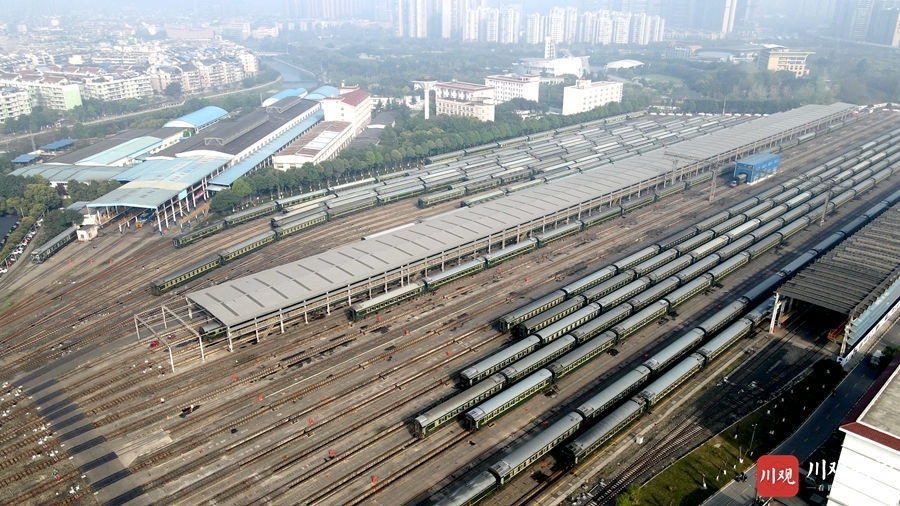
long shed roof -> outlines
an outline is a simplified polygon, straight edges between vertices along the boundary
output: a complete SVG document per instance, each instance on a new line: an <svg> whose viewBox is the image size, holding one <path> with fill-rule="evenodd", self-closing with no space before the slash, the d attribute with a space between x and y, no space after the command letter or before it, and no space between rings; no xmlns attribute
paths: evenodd
<svg viewBox="0 0 900 506"><path fill-rule="evenodd" d="M214 158L179 158L174 160L159 159L147 160L120 174L115 178L126 183L116 189L89 203L88 207L122 206L155 209L179 193L186 191L198 181L222 166L222 160Z"/></svg>
<svg viewBox="0 0 900 506"><path fill-rule="evenodd" d="M820 259L798 273L777 291L781 294L841 313L853 319L859 315L900 276L900 206L894 206L864 228L848 238Z"/></svg>
<svg viewBox="0 0 900 506"><path fill-rule="evenodd" d="M668 153L675 149L689 154L690 158L708 157L749 145L776 134L851 109L852 105L839 103L826 106L808 106L758 119L672 146L603 166L593 170L529 189L471 208L463 208L422 221L412 226L369 240L347 244L319 254L190 293L186 296L228 326L237 325L329 293L336 293L354 283L372 278L420 260L563 210L569 207L642 182L671 170L672 160Z"/></svg>

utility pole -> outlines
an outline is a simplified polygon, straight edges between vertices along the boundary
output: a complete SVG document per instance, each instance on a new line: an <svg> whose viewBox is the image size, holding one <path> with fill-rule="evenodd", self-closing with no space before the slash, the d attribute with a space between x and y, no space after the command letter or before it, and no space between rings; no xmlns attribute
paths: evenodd
<svg viewBox="0 0 900 506"><path fill-rule="evenodd" d="M677 172L678 166L678 160L682 159L686 160L690 162L698 162L702 160L702 158L694 156L681 153L667 151L662 154L665 156L670 156L673 160L673 165L672 170L670 173L668 184L674 184L678 176Z"/></svg>
<svg viewBox="0 0 900 506"><path fill-rule="evenodd" d="M832 192L830 189L826 194L826 199L824 204L823 205L823 209L819 224L820 227L824 225L825 221L825 217L828 210L828 206Z"/></svg>

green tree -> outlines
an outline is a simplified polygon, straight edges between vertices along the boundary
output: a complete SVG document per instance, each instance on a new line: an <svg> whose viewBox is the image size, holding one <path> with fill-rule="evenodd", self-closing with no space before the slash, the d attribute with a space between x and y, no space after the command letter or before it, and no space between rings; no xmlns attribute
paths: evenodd
<svg viewBox="0 0 900 506"><path fill-rule="evenodd" d="M223 215L232 213L234 209L240 205L243 199L232 190L226 189L216 193L210 202L210 211L213 213Z"/></svg>
<svg viewBox="0 0 900 506"><path fill-rule="evenodd" d="M247 181L242 178L239 178L232 183L231 191L241 199L243 199L247 197L253 193L253 190L251 186Z"/></svg>
<svg viewBox="0 0 900 506"><path fill-rule="evenodd" d="M59 208L62 204L62 200L56 190L50 186L48 181L42 179L44 178L34 178L39 181L27 185L24 194L25 204L27 207L26 212L31 216L39 216L45 211Z"/></svg>
<svg viewBox="0 0 900 506"><path fill-rule="evenodd" d="M636 484L632 484L622 493L616 498L616 506L631 506L640 504L640 486Z"/></svg>
<svg viewBox="0 0 900 506"><path fill-rule="evenodd" d="M177 98L181 96L183 91L182 88L182 84L178 82L172 82L167 85L164 90L164 94L169 97L173 98Z"/></svg>
<svg viewBox="0 0 900 506"><path fill-rule="evenodd" d="M26 202L24 198L16 196L6 198L6 204L7 208L13 210L15 214L21 217L26 215Z"/></svg>

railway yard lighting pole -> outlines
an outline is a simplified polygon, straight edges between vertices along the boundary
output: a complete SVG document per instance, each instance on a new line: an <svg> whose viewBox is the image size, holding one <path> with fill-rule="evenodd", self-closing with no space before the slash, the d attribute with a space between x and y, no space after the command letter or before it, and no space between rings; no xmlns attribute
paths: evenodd
<svg viewBox="0 0 900 506"><path fill-rule="evenodd" d="M753 444L755 437L755 432L758 424L754 423L752 426L753 428L753 432L752 430L750 445L748 449L748 456L752 458L753 452Z"/></svg>

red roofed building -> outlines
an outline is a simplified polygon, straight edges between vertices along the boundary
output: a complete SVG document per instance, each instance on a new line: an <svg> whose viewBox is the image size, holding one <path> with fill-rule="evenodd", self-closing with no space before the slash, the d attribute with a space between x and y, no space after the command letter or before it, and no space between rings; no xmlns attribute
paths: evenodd
<svg viewBox="0 0 900 506"><path fill-rule="evenodd" d="M846 418L840 430L846 434L828 500L828 504L837 506L876 505L900 505L900 379L900 356L898 356L872 386Z"/></svg>
<svg viewBox="0 0 900 506"><path fill-rule="evenodd" d="M341 87L339 96L322 99L321 104L325 122L332 121L346 122L352 124L352 136L354 137L364 130L370 121L373 104L370 94L356 87Z"/></svg>
<svg viewBox="0 0 900 506"><path fill-rule="evenodd" d="M292 168L299 168L306 162L315 164L335 157L358 135L363 131L370 122L373 103L370 94L356 87L342 87L338 96L321 99L319 102L324 113L324 121L311 129L273 156L273 167L279 170L286 170Z"/></svg>

